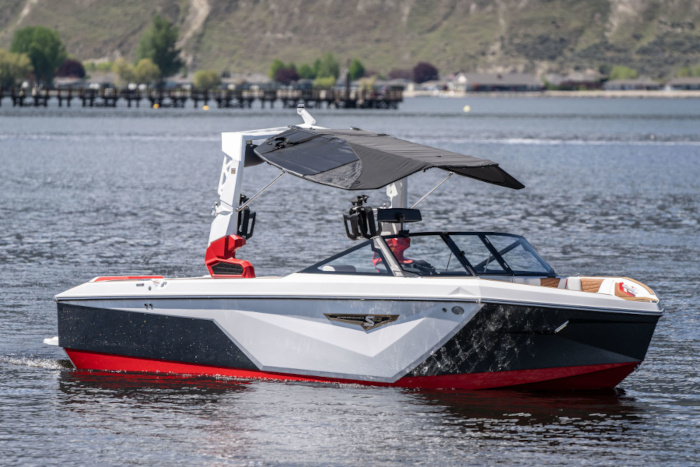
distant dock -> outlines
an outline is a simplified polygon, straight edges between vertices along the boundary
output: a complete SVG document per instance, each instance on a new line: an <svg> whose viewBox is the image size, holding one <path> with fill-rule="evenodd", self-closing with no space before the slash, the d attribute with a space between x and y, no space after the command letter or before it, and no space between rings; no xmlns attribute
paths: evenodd
<svg viewBox="0 0 700 467"><path fill-rule="evenodd" d="M8 103L15 107L48 107L50 101L55 101L59 107L70 106L115 108L120 101L125 102L127 107L139 107L143 105L150 107L175 108L184 108L190 103L195 107L214 105L219 108L251 108L257 100L264 109L267 105L272 109L277 103L286 108L293 108L302 103L308 108L326 108L396 109L403 100L403 91L397 89L383 90L313 89L243 89L225 90L159 89L134 90L105 87L97 89L86 87L79 88L45 89L16 89L0 89L0 106Z"/></svg>

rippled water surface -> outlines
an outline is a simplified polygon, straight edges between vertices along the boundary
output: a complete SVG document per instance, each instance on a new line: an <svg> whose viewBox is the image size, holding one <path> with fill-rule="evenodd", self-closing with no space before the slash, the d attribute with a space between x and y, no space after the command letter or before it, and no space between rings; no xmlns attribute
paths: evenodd
<svg viewBox="0 0 700 467"><path fill-rule="evenodd" d="M185 276L205 274L204 256L221 161L219 132L296 124L299 120L293 110L51 109L0 107L0 297L0 459L2 464L216 464L239 463L348 464L540 464L593 463L606 464L700 464L700 322L698 309L700 262L700 100L569 99L412 99L396 111L313 110L320 125L334 127L356 126L496 161L528 187L517 192L454 176L421 205L426 229L493 230L524 234L560 274L624 275L639 279L657 291L665 310L644 363L614 393L532 394L513 392L436 392L350 386L89 373L71 370L59 348L42 345L42 338L56 336L55 294L96 276L134 273ZM286 176L254 203L259 216L255 235L240 254L254 264L258 275L282 275L297 270L347 246L339 214L349 206L350 194ZM244 191L250 195L277 175L271 166L249 168ZM445 175L436 169L411 178L412 199L417 199ZM375 204L384 201L382 192L371 192Z"/></svg>

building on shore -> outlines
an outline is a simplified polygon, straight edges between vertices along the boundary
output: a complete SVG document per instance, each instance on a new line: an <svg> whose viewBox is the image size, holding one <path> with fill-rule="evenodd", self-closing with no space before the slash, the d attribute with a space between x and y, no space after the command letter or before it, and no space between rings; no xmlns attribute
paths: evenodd
<svg viewBox="0 0 700 467"><path fill-rule="evenodd" d="M449 90L460 92L531 92L542 91L544 87L543 83L533 75L522 73L458 73L448 84Z"/></svg>
<svg viewBox="0 0 700 467"><path fill-rule="evenodd" d="M574 72L567 75L563 75L555 73L551 73L545 74L543 78L548 87L558 90L565 90L569 91L576 90L587 90L602 89L601 75L599 73L591 71L586 72Z"/></svg>
<svg viewBox="0 0 700 467"><path fill-rule="evenodd" d="M657 90L661 89L661 84L649 78L638 78L634 79L621 79L608 81L604 85L604 90L614 90L618 91L633 90Z"/></svg>
<svg viewBox="0 0 700 467"><path fill-rule="evenodd" d="M677 78L673 79L666 83L666 89L671 90L700 90L700 77L686 77L682 78Z"/></svg>

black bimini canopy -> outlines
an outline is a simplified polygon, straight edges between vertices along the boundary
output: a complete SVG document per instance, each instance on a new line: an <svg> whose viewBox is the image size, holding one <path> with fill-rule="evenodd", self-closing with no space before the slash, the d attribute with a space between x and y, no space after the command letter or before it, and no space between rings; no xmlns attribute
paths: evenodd
<svg viewBox="0 0 700 467"><path fill-rule="evenodd" d="M419 171L435 167L489 183L516 189L525 188L522 184L492 161L421 145L381 134L355 129L347 130L312 129L293 127L286 131L265 141L255 148L255 153L269 163L295 175L314 182L348 190L365 190L378 189Z"/></svg>

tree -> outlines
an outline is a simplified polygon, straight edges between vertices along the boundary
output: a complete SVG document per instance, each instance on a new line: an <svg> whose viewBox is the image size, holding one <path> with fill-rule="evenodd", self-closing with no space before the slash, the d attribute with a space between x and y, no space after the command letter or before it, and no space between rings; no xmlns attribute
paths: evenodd
<svg viewBox="0 0 700 467"><path fill-rule="evenodd" d="M310 65L306 64L302 64L299 68L298 70L298 74L301 79L314 79L316 76L313 69Z"/></svg>
<svg viewBox="0 0 700 467"><path fill-rule="evenodd" d="M62 77L67 77L84 78L86 74L85 69L80 61L73 59L68 59L64 60L57 72L57 76Z"/></svg>
<svg viewBox="0 0 700 467"><path fill-rule="evenodd" d="M56 31L40 26L33 26L20 29L15 32L11 44L10 51L14 53L26 54L30 59L37 82L41 82L47 85L51 83L59 66L63 63L67 56L65 48Z"/></svg>
<svg viewBox="0 0 700 467"><path fill-rule="evenodd" d="M146 84L151 83L160 79L162 75L162 73L158 66L154 62L147 58L145 58L140 60L134 69L134 77L137 82Z"/></svg>
<svg viewBox="0 0 700 467"><path fill-rule="evenodd" d="M135 81L135 77L134 68L131 64L126 62L123 58L118 58L114 63L112 67L112 71L118 76L120 84L127 84Z"/></svg>
<svg viewBox="0 0 700 467"><path fill-rule="evenodd" d="M21 54L13 53L3 49L0 49L0 87L6 88L11 87L22 81L24 79L32 72L32 65L29 57L25 54Z"/></svg>
<svg viewBox="0 0 700 467"><path fill-rule="evenodd" d="M350 76L350 80L353 81L362 78L365 74L365 68L361 62L357 59L353 59L349 67L348 72Z"/></svg>
<svg viewBox="0 0 700 467"><path fill-rule="evenodd" d="M414 82L419 84L425 82L439 79L438 69L431 64L426 62L419 62L413 69L413 78Z"/></svg>
<svg viewBox="0 0 700 467"><path fill-rule="evenodd" d="M286 67L286 65L282 61L278 59L274 59L272 64L271 65L270 69L269 76L271 79L275 79L275 76L278 70Z"/></svg>
<svg viewBox="0 0 700 467"><path fill-rule="evenodd" d="M153 20L151 27L143 34L139 41L137 49L137 60L150 59L152 63L156 65L160 71L160 81L177 73L183 65L180 55L180 51L176 48L176 44L179 33L178 28L168 21L157 15Z"/></svg>
<svg viewBox="0 0 700 467"><path fill-rule="evenodd" d="M289 85L292 82L299 80L299 75L295 69L291 67L286 67L282 68L278 68L274 76L274 81L285 85Z"/></svg>
<svg viewBox="0 0 700 467"><path fill-rule="evenodd" d="M200 70L195 73L194 78L194 83L195 88L202 89L211 89L216 87L221 84L221 78L218 73L212 70Z"/></svg>
<svg viewBox="0 0 700 467"><path fill-rule="evenodd" d="M318 62L318 68L316 71L317 78L321 78L332 77L336 79L338 78L340 70L339 64L332 53L329 52L323 55L321 59L314 63L314 67Z"/></svg>
<svg viewBox="0 0 700 467"><path fill-rule="evenodd" d="M637 78L639 74L638 74L637 70L625 66L617 65L612 68L609 77L610 80L627 79L633 79Z"/></svg>

